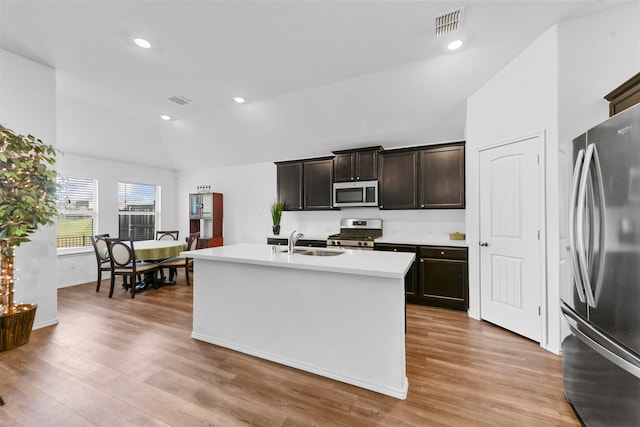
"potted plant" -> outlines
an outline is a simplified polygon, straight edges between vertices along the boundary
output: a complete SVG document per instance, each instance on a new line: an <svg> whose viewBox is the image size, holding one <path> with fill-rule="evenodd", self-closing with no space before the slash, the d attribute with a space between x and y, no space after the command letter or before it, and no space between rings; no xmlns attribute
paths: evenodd
<svg viewBox="0 0 640 427"><path fill-rule="evenodd" d="M284 202L280 201L277 201L272 204L271 211L273 225L272 227L273 235L279 235L280 229L280 224L282 213L284 209Z"/></svg>
<svg viewBox="0 0 640 427"><path fill-rule="evenodd" d="M5 351L28 343L35 316L37 304L14 304L14 248L30 241L29 235L36 231L39 225L54 225L53 218L57 215L56 196L56 172L49 167L55 164L55 149L32 136L21 136L0 125L0 288L0 351Z"/></svg>

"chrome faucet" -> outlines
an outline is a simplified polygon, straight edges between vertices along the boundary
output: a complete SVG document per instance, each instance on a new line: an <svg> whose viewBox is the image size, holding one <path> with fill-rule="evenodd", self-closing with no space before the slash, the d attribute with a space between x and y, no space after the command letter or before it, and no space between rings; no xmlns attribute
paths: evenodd
<svg viewBox="0 0 640 427"><path fill-rule="evenodd" d="M294 248L297 241L302 237L303 237L303 233L296 233L296 230L293 230L288 239L288 254L293 254L294 252Z"/></svg>

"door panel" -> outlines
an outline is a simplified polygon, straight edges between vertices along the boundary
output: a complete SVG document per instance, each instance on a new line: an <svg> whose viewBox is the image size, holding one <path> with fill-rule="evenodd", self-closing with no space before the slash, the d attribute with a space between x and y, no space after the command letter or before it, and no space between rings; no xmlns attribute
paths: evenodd
<svg viewBox="0 0 640 427"><path fill-rule="evenodd" d="M523 288L524 280L522 276L524 260L520 258L511 257L499 255L494 255L492 259L492 274L491 299L496 303L500 303L509 306L514 309L523 310Z"/></svg>
<svg viewBox="0 0 640 427"><path fill-rule="evenodd" d="M539 136L480 151L480 228L481 244L480 257L481 279L481 318L536 341L540 342L541 332L540 308L542 289L541 263L539 234L540 220L540 198L538 157L541 143Z"/></svg>

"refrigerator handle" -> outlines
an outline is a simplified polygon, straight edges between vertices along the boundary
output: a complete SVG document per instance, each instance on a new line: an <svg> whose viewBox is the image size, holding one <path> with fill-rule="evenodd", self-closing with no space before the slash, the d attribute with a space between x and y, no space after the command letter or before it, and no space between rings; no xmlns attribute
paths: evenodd
<svg viewBox="0 0 640 427"><path fill-rule="evenodd" d="M597 304L603 282L603 278L605 258L605 235L606 229L604 183L599 158L595 144L593 144L593 162L597 185L596 193L598 196L599 219L598 230L599 234L598 239L598 255L597 262L594 266L596 269L596 275L595 290L593 298L594 302L592 306L594 309Z"/></svg>
<svg viewBox="0 0 640 427"><path fill-rule="evenodd" d="M578 206L576 218L577 225L584 225L584 214L586 203L586 197L588 184L588 180L590 176L590 165L593 159L594 145L590 144L587 148L583 165L580 181L580 190L578 196ZM589 306L595 307L595 302L590 279L584 239L584 233L580 232L577 235L577 244L578 262L581 273L584 292ZM590 223L590 230L593 234L593 223Z"/></svg>
<svg viewBox="0 0 640 427"><path fill-rule="evenodd" d="M571 200L569 210L569 236L570 254L574 275L573 280L580 302L585 303L585 295L582 284L578 258L576 254L576 244L575 235L577 202L579 189L579 182L580 174L583 163L585 151L584 149L580 149L577 155L572 180Z"/></svg>

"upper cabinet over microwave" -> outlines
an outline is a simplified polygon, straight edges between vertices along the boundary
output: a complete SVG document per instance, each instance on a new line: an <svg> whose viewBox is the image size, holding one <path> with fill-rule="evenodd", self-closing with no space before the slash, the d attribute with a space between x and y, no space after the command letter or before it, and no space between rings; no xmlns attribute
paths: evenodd
<svg viewBox="0 0 640 427"><path fill-rule="evenodd" d="M383 150L381 146L358 149L334 151L335 156L333 160L334 166L334 182L368 181L378 179L378 153Z"/></svg>

